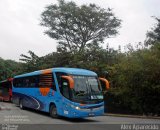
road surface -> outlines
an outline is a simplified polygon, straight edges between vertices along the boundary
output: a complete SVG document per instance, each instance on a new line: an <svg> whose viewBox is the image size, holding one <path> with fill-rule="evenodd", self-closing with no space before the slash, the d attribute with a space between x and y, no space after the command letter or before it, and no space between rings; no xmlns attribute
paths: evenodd
<svg viewBox="0 0 160 130"><path fill-rule="evenodd" d="M56 125L64 124L64 126L67 124L73 125L74 124L80 125L81 124L85 126L86 125L87 130L91 129L93 130L99 128L100 129L105 129L107 125L116 124L156 124L160 124L160 120L158 119L147 119L133 118L119 117L105 116L95 117L91 117L84 119L70 119L66 118L54 119L51 118L48 113L41 112L32 110L30 109L22 110L17 106L14 104L9 103L5 102L0 102L0 108L1 106L0 115L0 124L39 124L39 125L44 124L58 124ZM88 125L92 126L92 128L87 128L87 124ZM76 125L75 127L77 127ZM81 129L83 130L83 128ZM62 128L62 125L61 126ZM97 125L97 128L96 127ZM104 125L104 128L103 127Z"/></svg>

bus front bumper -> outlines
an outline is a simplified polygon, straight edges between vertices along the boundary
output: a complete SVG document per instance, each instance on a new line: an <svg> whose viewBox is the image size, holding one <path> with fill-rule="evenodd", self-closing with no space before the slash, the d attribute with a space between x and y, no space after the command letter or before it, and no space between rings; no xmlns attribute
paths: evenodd
<svg viewBox="0 0 160 130"><path fill-rule="evenodd" d="M72 118L82 118L89 117L102 116L104 113L104 106L102 106L102 107L90 109L81 109L77 107L78 108L73 108L68 111L69 110L64 110L64 116Z"/></svg>

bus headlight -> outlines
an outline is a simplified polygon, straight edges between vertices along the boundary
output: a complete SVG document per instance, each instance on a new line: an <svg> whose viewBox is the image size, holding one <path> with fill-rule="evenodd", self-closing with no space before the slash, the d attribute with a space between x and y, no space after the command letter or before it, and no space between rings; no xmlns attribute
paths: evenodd
<svg viewBox="0 0 160 130"><path fill-rule="evenodd" d="M80 107L76 106L75 109L80 110Z"/></svg>
<svg viewBox="0 0 160 130"><path fill-rule="evenodd" d="M77 110L80 110L80 107L72 105L71 106L71 107Z"/></svg>

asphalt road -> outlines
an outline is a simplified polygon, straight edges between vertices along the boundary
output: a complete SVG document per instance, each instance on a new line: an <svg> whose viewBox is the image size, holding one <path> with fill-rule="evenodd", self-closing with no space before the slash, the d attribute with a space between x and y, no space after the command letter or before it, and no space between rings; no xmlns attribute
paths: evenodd
<svg viewBox="0 0 160 130"><path fill-rule="evenodd" d="M27 130L30 125L31 126L33 127L32 124L38 124L38 126L45 127L40 125L44 124L48 124L47 128L48 127L50 126L49 124L53 125L54 124L60 125L62 127L66 130L66 128L64 128L67 124L73 127L77 130L77 128L81 128L79 129L84 130L83 126L84 127L88 130L92 129L93 130L98 128L99 129L106 129L107 126L111 127L115 124L120 124L118 127L117 125L117 129L121 127L122 124L160 124L160 120L158 119L147 119L133 118L119 117L105 116L95 117L91 117L84 119L70 119L66 118L54 119L51 118L48 113L41 112L37 111L34 111L30 109L22 110L20 108L13 104L5 102L0 102L0 108L1 106L0 115L0 124L25 124L30 124L28 127L28 125L26 127ZM82 125L78 127L77 126L77 125ZM34 127L38 127L36 126L34 125ZM160 125L158 125L159 126L160 128Z"/></svg>

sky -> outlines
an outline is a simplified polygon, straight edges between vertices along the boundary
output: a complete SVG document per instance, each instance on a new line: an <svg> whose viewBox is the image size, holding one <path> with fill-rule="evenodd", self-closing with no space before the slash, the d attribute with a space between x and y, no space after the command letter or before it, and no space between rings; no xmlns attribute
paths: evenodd
<svg viewBox="0 0 160 130"><path fill-rule="evenodd" d="M30 50L34 52L39 56L43 56L54 51L56 51L57 41L48 37L44 32L47 28L40 26L40 15L44 10L46 6L52 4L56 4L58 0L0 0L0 57L4 59L10 59L14 60L19 61L20 55L25 54ZM106 39L103 46L105 47L108 42L109 46L117 49L119 45L124 46L129 43L135 45L139 42L143 42L146 36L146 32L150 30L154 26L156 22L152 16L160 17L160 0L98 0L71 0L80 5L85 4L94 3L99 6L106 9L109 7L113 9L115 16L122 20L122 24L119 30L119 34L113 38Z"/></svg>

